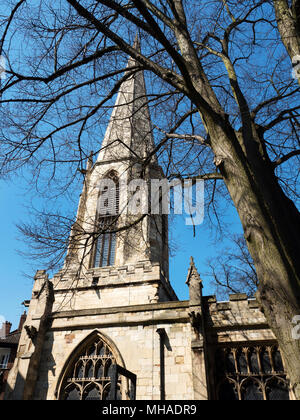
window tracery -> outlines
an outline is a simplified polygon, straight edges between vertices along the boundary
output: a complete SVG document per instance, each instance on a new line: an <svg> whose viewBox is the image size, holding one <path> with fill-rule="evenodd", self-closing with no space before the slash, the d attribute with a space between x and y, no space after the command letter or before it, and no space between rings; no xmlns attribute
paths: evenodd
<svg viewBox="0 0 300 420"><path fill-rule="evenodd" d="M289 389L279 348L275 343L268 345L260 345L250 346L246 345L221 347L216 349L215 358L216 382L216 398L219 400L289 400Z"/></svg>
<svg viewBox="0 0 300 420"><path fill-rule="evenodd" d="M102 341L100 337L97 337L94 342L86 346L73 362L69 368L61 389L60 399L65 400L107 400L109 396L111 384L111 371L114 364L116 364L116 360L111 350L107 344ZM121 399L121 381L119 378L118 385L117 399Z"/></svg>

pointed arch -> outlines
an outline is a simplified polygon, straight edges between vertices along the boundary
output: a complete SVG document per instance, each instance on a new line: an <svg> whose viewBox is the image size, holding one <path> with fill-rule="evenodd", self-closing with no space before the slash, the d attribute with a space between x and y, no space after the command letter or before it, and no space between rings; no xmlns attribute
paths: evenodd
<svg viewBox="0 0 300 420"><path fill-rule="evenodd" d="M108 395L110 387L110 366L117 364L125 368L123 359L115 343L107 336L98 330L95 330L86 336L73 350L66 361L59 376L55 393L56 398L61 400L68 399L77 399L81 400L88 399L106 399ZM119 393L118 394L120 399L126 399L128 394L128 384L126 380L122 379L118 384ZM103 365L103 368L98 368Z"/></svg>
<svg viewBox="0 0 300 420"><path fill-rule="evenodd" d="M264 391L264 385L261 381L254 377L248 377L250 378L243 379L240 386L241 390L241 396L243 401L254 400L265 400Z"/></svg>
<svg viewBox="0 0 300 420"><path fill-rule="evenodd" d="M288 381L281 377L276 376L278 377L273 377L268 379L266 382L266 392L267 400L289 400L289 388Z"/></svg>

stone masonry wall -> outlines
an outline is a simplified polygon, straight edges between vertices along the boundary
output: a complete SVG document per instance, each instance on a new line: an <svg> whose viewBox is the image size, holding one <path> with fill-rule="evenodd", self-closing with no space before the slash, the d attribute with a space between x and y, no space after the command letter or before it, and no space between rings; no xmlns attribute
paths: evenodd
<svg viewBox="0 0 300 420"><path fill-rule="evenodd" d="M217 302L215 296L205 298L206 304L209 309L205 314L206 322L206 327L210 338L210 342L220 343L233 342L240 342L270 340L275 340L275 336L270 329L263 314L260 310L256 299L248 299L246 294L232 294L228 302Z"/></svg>
<svg viewBox="0 0 300 420"><path fill-rule="evenodd" d="M107 267L90 269L79 278L76 277L76 273L62 271L62 272L54 276L53 281L55 292L55 299L53 311L76 310L92 308L135 305L178 300L178 299L167 279L162 275L159 263L151 263L148 261L143 261L138 263L124 266Z"/></svg>
<svg viewBox="0 0 300 420"><path fill-rule="evenodd" d="M64 317L64 313L54 314L52 326L46 337L42 355L41 366L39 377L36 387L35 399L55 399L55 390L57 386L58 377L61 372L68 357L76 347L80 343L92 332L96 330L103 333L113 341L122 355L126 368L137 375L137 399L160 399L160 340L156 329L165 327L167 338L165 353L165 378L166 399L193 399L193 392L191 370L191 348L190 325L188 321L187 305L178 305L173 308L159 309L157 305L148 305L148 309L139 305L140 311L136 307L126 312L107 313L103 312L97 315L84 315L85 311L78 312L78 316L68 316ZM153 306L153 310L149 310L149 306Z"/></svg>

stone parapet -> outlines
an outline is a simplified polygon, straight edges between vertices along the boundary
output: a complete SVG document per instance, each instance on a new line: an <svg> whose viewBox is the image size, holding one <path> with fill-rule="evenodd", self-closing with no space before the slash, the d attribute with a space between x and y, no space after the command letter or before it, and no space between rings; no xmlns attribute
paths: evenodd
<svg viewBox="0 0 300 420"><path fill-rule="evenodd" d="M62 270L54 276L52 280L54 287L55 300L54 309L55 311L76 309L75 310L111 307L119 306L119 304L123 306L173 301L179 301L171 285L164 275L160 263L144 260L136 263L120 266L92 268L79 275L77 271ZM38 288L34 293L38 294Z"/></svg>

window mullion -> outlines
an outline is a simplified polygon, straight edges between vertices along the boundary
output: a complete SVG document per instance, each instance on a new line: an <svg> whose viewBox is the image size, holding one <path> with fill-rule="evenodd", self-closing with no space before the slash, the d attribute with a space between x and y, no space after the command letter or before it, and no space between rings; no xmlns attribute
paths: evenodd
<svg viewBox="0 0 300 420"><path fill-rule="evenodd" d="M101 247L100 260L99 267L103 267L103 258L104 254L105 238L105 233L103 233L102 236Z"/></svg>
<svg viewBox="0 0 300 420"><path fill-rule="evenodd" d="M110 231L109 236L108 254L107 261L108 265L111 265L111 251L112 239L112 235L113 235ZM111 223L111 229L112 227L112 221L113 223L112 217L110 221Z"/></svg>

